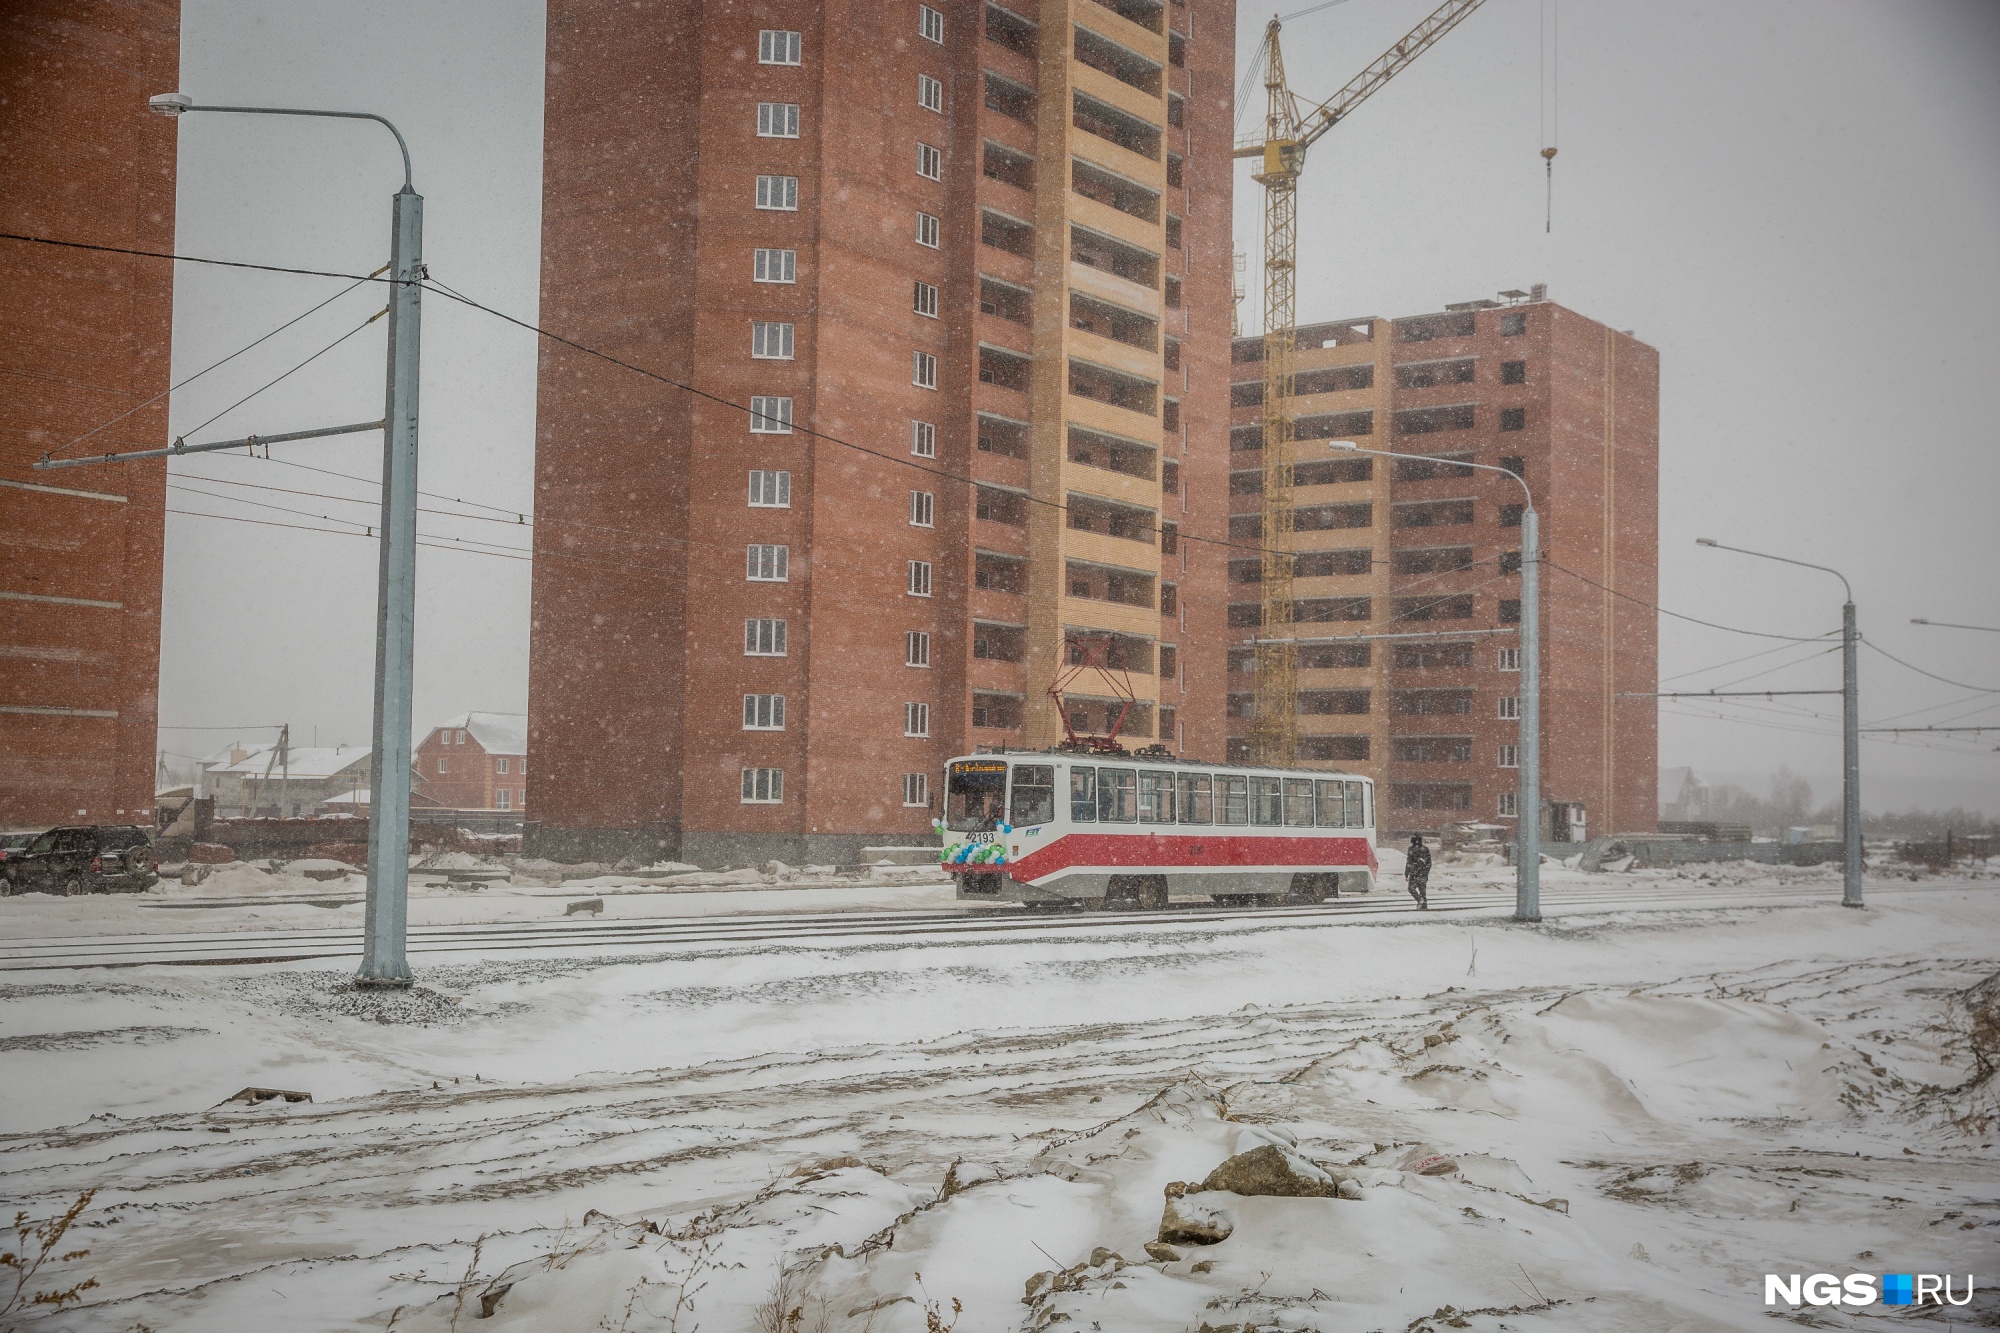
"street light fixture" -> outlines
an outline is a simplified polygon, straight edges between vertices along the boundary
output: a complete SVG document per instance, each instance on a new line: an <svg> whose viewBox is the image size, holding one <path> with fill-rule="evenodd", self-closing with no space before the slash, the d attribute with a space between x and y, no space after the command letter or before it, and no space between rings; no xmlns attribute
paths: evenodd
<svg viewBox="0 0 2000 1333"><path fill-rule="evenodd" d="M1516 811L1517 827L1517 853L1516 920L1539 922L1539 877L1541 834L1539 699L1539 553L1538 516L1530 489L1522 475L1504 467L1453 460L1452 465L1498 473L1521 486L1526 502L1522 517L1521 681ZM1371 455L1436 462L1433 456L1365 448L1351 441L1327 441L1332 449Z"/></svg>
<svg viewBox="0 0 2000 1333"><path fill-rule="evenodd" d="M1863 865L1860 798L1858 696L1858 638L1856 610L1849 581L1837 570L1808 562L1727 545L1708 538L1696 538L1696 545L1749 555L1832 574L1843 583L1844 594L1842 638L1843 666L1843 832L1844 862L1842 906L1857 908L1863 907L1862 869Z"/></svg>
<svg viewBox="0 0 2000 1333"><path fill-rule="evenodd" d="M1922 618L1912 618L1910 624L1938 627L1945 627L1979 631L2000 633L2000 628L1960 624L1952 622L1938 622Z"/></svg>
<svg viewBox="0 0 2000 1333"><path fill-rule="evenodd" d="M374 772L372 779L363 959L356 982L369 986L408 986L412 981L406 950L415 573L421 282L425 276L422 258L423 197L414 191L409 151L402 135L387 118L370 113L275 107L203 105L177 91L149 98L151 111L176 118L190 111L371 120L385 126L395 138L404 163L404 185L393 197L386 399L373 733Z"/></svg>

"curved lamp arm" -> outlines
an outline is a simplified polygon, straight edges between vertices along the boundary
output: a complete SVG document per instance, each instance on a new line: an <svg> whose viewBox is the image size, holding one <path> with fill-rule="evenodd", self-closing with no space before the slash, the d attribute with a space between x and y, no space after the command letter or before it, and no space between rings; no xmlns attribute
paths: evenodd
<svg viewBox="0 0 2000 1333"><path fill-rule="evenodd" d="M384 126L395 137L405 168L405 189L413 189L411 160L407 145L399 130L386 118L372 113L290 108L196 104L185 93L168 93L149 98L149 108L159 114L176 117L187 112L213 112L247 114L281 115L372 120Z"/></svg>
<svg viewBox="0 0 2000 1333"><path fill-rule="evenodd" d="M1832 574L1842 581L1846 600L1849 604L1853 602L1851 586L1845 576L1832 568L1777 555L1726 545L1708 538L1697 538L1695 544L1711 548L1756 556Z"/></svg>

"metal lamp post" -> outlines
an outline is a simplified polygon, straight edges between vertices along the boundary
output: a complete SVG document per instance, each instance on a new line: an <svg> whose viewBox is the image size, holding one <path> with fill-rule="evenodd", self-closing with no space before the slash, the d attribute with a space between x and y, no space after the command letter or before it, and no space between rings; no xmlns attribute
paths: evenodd
<svg viewBox="0 0 2000 1333"><path fill-rule="evenodd" d="M386 399L373 722L373 757L364 953L356 981L370 986L408 986L412 979L406 956L407 895L414 624L418 425L423 198L414 191L409 153L402 135L388 119L371 113L269 107L201 105L179 92L150 98L152 110L170 116L201 112L374 120L395 136L406 172L402 187L393 197Z"/></svg>
<svg viewBox="0 0 2000 1333"><path fill-rule="evenodd" d="M1522 517L1522 558L1521 681L1516 812L1517 824L1517 876L1515 920L1539 922L1539 871L1541 836L1539 701L1539 549L1538 516L1531 491L1522 475L1494 465L1453 461L1452 465L1498 473L1520 485L1526 501ZM1337 450L1387 457L1436 462L1433 456L1365 448L1349 440L1327 442Z"/></svg>
<svg viewBox="0 0 2000 1333"><path fill-rule="evenodd" d="M1697 538L1696 545L1746 554L1832 574L1842 582L1844 593L1842 641L1843 663L1843 843L1844 847L1843 906L1856 908L1863 907L1862 874L1863 863L1859 785L1857 630L1856 610L1849 581L1834 568L1727 545L1705 538Z"/></svg>

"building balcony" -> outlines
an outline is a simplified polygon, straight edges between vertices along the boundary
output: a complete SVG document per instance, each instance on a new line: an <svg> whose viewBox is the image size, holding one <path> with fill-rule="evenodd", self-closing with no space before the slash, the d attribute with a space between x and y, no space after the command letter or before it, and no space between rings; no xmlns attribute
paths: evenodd
<svg viewBox="0 0 2000 1333"><path fill-rule="evenodd" d="M1081 464L1067 458L1060 473L1065 490L1080 492L1130 507L1156 511L1162 503L1162 494L1158 480L1146 477L1130 476L1101 467Z"/></svg>
<svg viewBox="0 0 2000 1333"><path fill-rule="evenodd" d="M1073 222L1117 239L1140 250L1158 253L1164 244L1164 229L1160 223L1148 221L1107 204L1072 191L1068 204L1069 217Z"/></svg>
<svg viewBox="0 0 2000 1333"><path fill-rule="evenodd" d="M1163 97L1158 94L1148 94L1102 71L1072 59L1070 70L1075 91L1152 127L1156 134L1164 132L1166 109Z"/></svg>
<svg viewBox="0 0 2000 1333"><path fill-rule="evenodd" d="M1061 550L1066 560L1079 561L1110 570L1141 572L1148 580L1156 578L1159 565L1158 550L1150 543L1065 527L1062 533ZM1091 579L1092 595L1110 598L1113 591L1121 598L1141 595L1135 587L1105 589L1103 579ZM1150 602L1152 591L1143 594Z"/></svg>
<svg viewBox="0 0 2000 1333"><path fill-rule="evenodd" d="M1098 0L1085 0L1072 6L1072 16L1075 22L1146 57L1164 68L1169 66L1168 40L1160 14L1160 7L1140 4L1130 6L1132 14L1147 14L1149 21L1143 25L1118 11L1128 6L1122 2L1115 7Z"/></svg>
<svg viewBox="0 0 2000 1333"><path fill-rule="evenodd" d="M1064 398L1063 409L1066 420L1079 428L1111 436L1130 438L1156 450L1160 447L1161 425L1157 415L1149 416L1129 411L1101 401L1071 394Z"/></svg>
<svg viewBox="0 0 2000 1333"><path fill-rule="evenodd" d="M1073 321L1067 335L1071 354L1084 361L1120 372L1135 379L1157 384L1162 375L1162 362L1159 350L1133 346L1099 332L1076 327ZM1079 317L1090 318L1088 312L1079 316L1078 303L1072 302L1072 321ZM1099 315L1095 321L1103 328L1112 327L1111 321Z"/></svg>
<svg viewBox="0 0 2000 1333"><path fill-rule="evenodd" d="M1094 134L1072 128L1069 138L1069 148L1074 155L1114 175L1125 177L1163 195L1168 181L1164 155L1157 161Z"/></svg>

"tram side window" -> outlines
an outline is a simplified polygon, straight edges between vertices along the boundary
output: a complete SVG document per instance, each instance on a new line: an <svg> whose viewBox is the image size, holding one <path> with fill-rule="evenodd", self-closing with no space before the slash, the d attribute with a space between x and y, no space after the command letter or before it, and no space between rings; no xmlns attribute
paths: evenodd
<svg viewBox="0 0 2000 1333"><path fill-rule="evenodd" d="M1180 822L1192 824L1208 824L1212 822L1212 780L1209 774L1183 774L1178 777L1179 788Z"/></svg>
<svg viewBox="0 0 2000 1333"><path fill-rule="evenodd" d="M1051 823L1055 816L1054 770L1053 765L1015 764L1013 768L1010 822L1015 828Z"/></svg>
<svg viewBox="0 0 2000 1333"><path fill-rule="evenodd" d="M1314 800L1313 779L1284 779L1285 795L1285 825L1311 827L1314 822Z"/></svg>
<svg viewBox="0 0 2000 1333"><path fill-rule="evenodd" d="M1171 771L1143 770L1139 773L1139 816L1142 823L1176 823L1176 798L1175 775Z"/></svg>
<svg viewBox="0 0 2000 1333"><path fill-rule="evenodd" d="M1348 826L1344 815L1343 793L1349 784L1340 781L1320 780L1315 783L1316 808L1315 812L1317 825L1324 828L1340 828Z"/></svg>
<svg viewBox="0 0 2000 1333"><path fill-rule="evenodd" d="M1363 828L1367 826L1368 821L1364 808L1364 794L1366 787L1364 783L1351 781L1344 784L1343 801L1346 827Z"/></svg>
<svg viewBox="0 0 2000 1333"><path fill-rule="evenodd" d="M1249 823L1248 781L1243 775L1216 775L1215 779L1221 823L1229 825L1245 825Z"/></svg>
<svg viewBox="0 0 2000 1333"><path fill-rule="evenodd" d="M1250 779L1251 791L1251 823L1262 826L1280 826L1283 822L1283 792L1281 779L1254 776Z"/></svg>
<svg viewBox="0 0 2000 1333"><path fill-rule="evenodd" d="M1133 769L1105 767L1098 770L1098 813L1101 822L1135 822L1137 815L1136 788L1136 773Z"/></svg>
<svg viewBox="0 0 2000 1333"><path fill-rule="evenodd" d="M1096 795L1096 770L1088 766L1071 766L1069 770L1070 790L1070 817L1074 822L1094 822L1097 818Z"/></svg>

